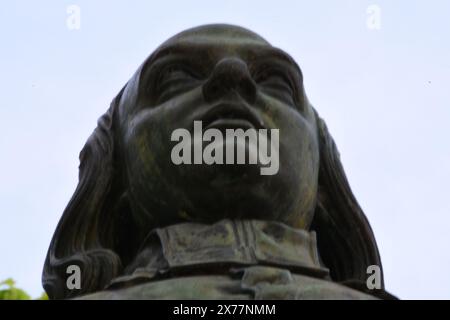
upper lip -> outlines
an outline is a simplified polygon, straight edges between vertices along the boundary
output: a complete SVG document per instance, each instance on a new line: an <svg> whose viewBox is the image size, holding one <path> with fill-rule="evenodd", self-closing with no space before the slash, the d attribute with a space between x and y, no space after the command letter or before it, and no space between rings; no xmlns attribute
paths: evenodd
<svg viewBox="0 0 450 320"><path fill-rule="evenodd" d="M202 116L202 120L204 127L213 126L220 123L222 126L227 124L227 120L227 119L231 120L228 123L231 126L241 126L252 127L256 129L259 129L264 127L263 121L260 118L251 108L243 104L229 103L219 103L210 109ZM246 123L248 125L241 125Z"/></svg>

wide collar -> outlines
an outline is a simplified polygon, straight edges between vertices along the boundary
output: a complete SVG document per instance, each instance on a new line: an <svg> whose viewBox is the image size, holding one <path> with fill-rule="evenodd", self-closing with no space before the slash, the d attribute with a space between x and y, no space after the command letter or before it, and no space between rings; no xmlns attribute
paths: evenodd
<svg viewBox="0 0 450 320"><path fill-rule="evenodd" d="M117 278L112 282L112 286L138 280L149 280L163 274L186 270L208 270L208 275L217 270L218 273L232 266L267 265L288 269L293 272L323 278L328 277L330 271L321 265L317 249L316 236L314 232L293 228L282 223L273 221L251 220L233 220L225 219L213 224L182 223L162 228L154 229L145 240L137 257L125 270L125 276Z"/></svg>

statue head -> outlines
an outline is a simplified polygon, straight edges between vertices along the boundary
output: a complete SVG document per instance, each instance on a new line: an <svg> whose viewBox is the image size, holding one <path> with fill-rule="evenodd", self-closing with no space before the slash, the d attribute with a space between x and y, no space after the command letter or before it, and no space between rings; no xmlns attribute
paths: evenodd
<svg viewBox="0 0 450 320"><path fill-rule="evenodd" d="M305 96L302 71L290 56L251 31L231 25L207 25L181 32L165 42L150 55L114 99L108 111L99 119L97 127L86 143L80 155L79 184L58 225L52 240L44 267L43 284L50 298L61 298L101 290L131 262L144 238L154 228L188 221L210 223L226 218L275 220L297 228L316 231L321 258L330 271L332 279L340 282L365 281L367 266L381 264L373 233L347 182L335 144L324 123ZM254 164L175 164L171 156L174 148L173 133L179 128L195 137L194 121L200 121L203 127L225 135L227 129L279 130L277 146L278 167L273 175L261 175L261 162ZM83 288L77 292L65 287L66 267L73 264L81 266Z"/></svg>

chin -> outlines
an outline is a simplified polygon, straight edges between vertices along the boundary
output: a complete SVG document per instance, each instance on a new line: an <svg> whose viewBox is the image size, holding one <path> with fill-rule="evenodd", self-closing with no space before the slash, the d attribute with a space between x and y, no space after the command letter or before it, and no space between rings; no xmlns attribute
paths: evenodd
<svg viewBox="0 0 450 320"><path fill-rule="evenodd" d="M270 196L271 190L265 189L263 185L257 185L241 183L239 184L231 184L227 187L211 187L194 190L190 190L189 202L193 205L187 207L188 215L197 221L213 222L225 219L266 219L271 220L276 218L279 214L278 210L274 204L276 200Z"/></svg>

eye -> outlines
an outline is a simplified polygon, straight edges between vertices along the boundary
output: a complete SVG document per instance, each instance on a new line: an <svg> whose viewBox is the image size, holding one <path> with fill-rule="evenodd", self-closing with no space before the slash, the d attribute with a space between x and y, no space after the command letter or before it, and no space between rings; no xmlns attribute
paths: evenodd
<svg viewBox="0 0 450 320"><path fill-rule="evenodd" d="M174 97L187 91L193 88L198 84L199 80L193 71L184 66L172 65L162 70L157 82L158 102L160 103Z"/></svg>
<svg viewBox="0 0 450 320"><path fill-rule="evenodd" d="M288 81L282 75L276 74L271 74L263 79L263 80L259 81L259 84L265 87L277 90L283 90L291 94L293 93L292 89Z"/></svg>
<svg viewBox="0 0 450 320"><path fill-rule="evenodd" d="M255 80L263 91L276 98L284 101L289 103L293 103L294 90L291 82L288 75L286 75L283 71L274 69L265 69L254 76Z"/></svg>

